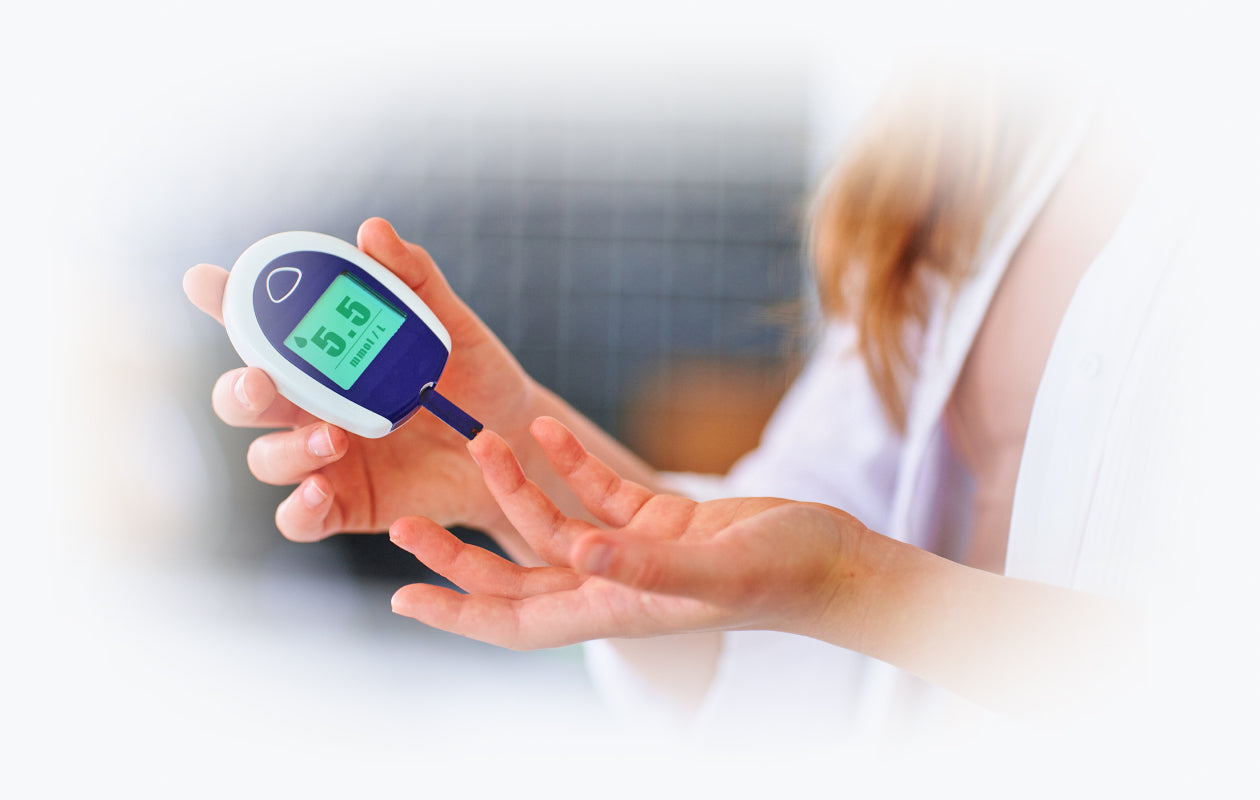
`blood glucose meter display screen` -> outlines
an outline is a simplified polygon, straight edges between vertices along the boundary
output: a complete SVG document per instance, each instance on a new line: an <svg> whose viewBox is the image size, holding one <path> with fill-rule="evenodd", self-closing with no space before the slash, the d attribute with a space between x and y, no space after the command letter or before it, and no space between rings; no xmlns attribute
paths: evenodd
<svg viewBox="0 0 1260 800"><path fill-rule="evenodd" d="M287 347L343 389L350 389L403 324L404 315L348 273L341 273L315 303L284 341Z"/></svg>

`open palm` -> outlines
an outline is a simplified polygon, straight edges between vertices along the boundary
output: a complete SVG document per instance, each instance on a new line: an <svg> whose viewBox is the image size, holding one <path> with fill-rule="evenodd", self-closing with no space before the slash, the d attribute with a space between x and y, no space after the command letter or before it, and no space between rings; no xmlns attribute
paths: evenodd
<svg viewBox="0 0 1260 800"><path fill-rule="evenodd" d="M854 531L864 530L851 516L824 506L770 498L738 498L699 503L677 496L658 494L622 478L588 452L569 431L553 419L536 420L532 432L554 468L601 526L564 515L522 470L503 438L485 431L469 445L489 489L510 522L548 566L525 568L461 541L427 518L400 519L390 530L393 540L467 593L421 583L401 588L394 597L394 610L441 629L514 649L553 647L596 638L627 637L732 628L795 628L833 601Z"/></svg>

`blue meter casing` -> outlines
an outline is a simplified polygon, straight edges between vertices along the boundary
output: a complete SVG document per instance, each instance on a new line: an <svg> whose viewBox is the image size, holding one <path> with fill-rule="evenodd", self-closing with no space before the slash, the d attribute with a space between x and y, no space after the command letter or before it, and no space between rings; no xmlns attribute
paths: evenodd
<svg viewBox="0 0 1260 800"><path fill-rule="evenodd" d="M286 232L261 239L242 254L230 271L223 304L224 322L232 344L248 365L262 368L272 378L281 394L311 414L365 437L378 438L398 428L424 406L470 439L481 426L435 391L450 353L450 336L432 311L393 273L355 247L335 237L309 232Z"/></svg>

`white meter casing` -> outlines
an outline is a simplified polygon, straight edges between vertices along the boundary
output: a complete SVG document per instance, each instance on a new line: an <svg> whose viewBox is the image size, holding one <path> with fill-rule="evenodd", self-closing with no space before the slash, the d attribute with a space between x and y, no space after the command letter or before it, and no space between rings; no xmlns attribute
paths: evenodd
<svg viewBox="0 0 1260 800"><path fill-rule="evenodd" d="M433 391L451 351L450 335L432 311L401 279L351 244L331 236L309 232L285 232L266 237L245 250L230 271L223 303L224 322L231 342L246 364L266 370L282 395L310 413L360 436L380 438L406 422L420 407L426 406L470 439L481 426ZM455 420L440 412L454 412Z"/></svg>

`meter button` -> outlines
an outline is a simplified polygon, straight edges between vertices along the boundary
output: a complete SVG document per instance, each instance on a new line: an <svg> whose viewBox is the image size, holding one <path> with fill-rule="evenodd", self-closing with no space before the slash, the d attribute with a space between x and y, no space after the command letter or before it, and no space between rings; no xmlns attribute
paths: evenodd
<svg viewBox="0 0 1260 800"><path fill-rule="evenodd" d="M269 298L275 303L280 303L287 299L296 289L302 278L302 273L300 269L293 267L280 267L269 273L266 279L266 285Z"/></svg>

